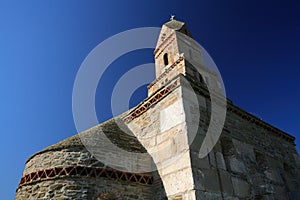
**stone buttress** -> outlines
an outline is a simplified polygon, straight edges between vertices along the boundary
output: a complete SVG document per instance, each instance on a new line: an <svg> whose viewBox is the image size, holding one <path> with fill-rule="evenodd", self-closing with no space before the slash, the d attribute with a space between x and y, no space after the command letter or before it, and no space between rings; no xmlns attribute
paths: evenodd
<svg viewBox="0 0 300 200"><path fill-rule="evenodd" d="M206 66L201 47L191 38L191 34L184 23L176 20L172 20L163 25L154 53L155 59L156 79L148 87L148 98L141 103L127 115L124 119L130 129L153 158L164 186L167 197L173 200L220 199L294 199L299 196L299 157L296 151L293 137L277 129L248 113L233 105L231 101L221 95L214 97L219 107L225 106L227 111L224 125L221 130L223 134L206 138L213 113L218 114L218 109L213 111L212 104L211 88L221 89L221 82L216 72ZM208 155L200 156L199 152L203 143L211 143L212 151L208 148ZM222 98L225 99L226 104L221 103ZM218 139L214 141L214 137Z"/></svg>

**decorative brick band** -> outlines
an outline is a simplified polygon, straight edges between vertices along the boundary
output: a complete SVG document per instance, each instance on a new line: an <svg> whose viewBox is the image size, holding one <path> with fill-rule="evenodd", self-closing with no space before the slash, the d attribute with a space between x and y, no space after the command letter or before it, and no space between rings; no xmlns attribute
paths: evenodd
<svg viewBox="0 0 300 200"><path fill-rule="evenodd" d="M141 115L148 110L148 109L159 101L170 93L176 88L179 86L179 79L176 79L176 80L163 88L154 94L139 105L126 117L124 118L124 122L127 123L128 123L134 119Z"/></svg>
<svg viewBox="0 0 300 200"><path fill-rule="evenodd" d="M172 33L159 45L159 47L156 48L156 49L154 50L154 54L156 58L161 54L162 51L172 42L170 42L167 45L164 44L167 43L168 40L170 40L170 38L175 34L175 32ZM156 56L157 52L159 52L160 51L159 55ZM162 49L162 46L165 45L165 48ZM160 49L162 49L161 52ZM172 41L174 40L175 38Z"/></svg>
<svg viewBox="0 0 300 200"><path fill-rule="evenodd" d="M40 181L49 180L61 177L81 177L98 178L102 177L111 179L127 181L132 182L149 185L153 184L153 177L149 175L143 174L138 174L126 172L118 171L113 169L101 168L88 167L76 166L71 166L69 167L63 167L65 168L60 167L50 168L41 170L27 174L21 178L21 180L18 186L22 186L22 185L31 183L36 181Z"/></svg>
<svg viewBox="0 0 300 200"><path fill-rule="evenodd" d="M164 77L174 68L176 68L174 67L180 63L180 62L184 60L184 58L182 54L179 58L180 59L178 59L170 66L157 78L151 83L149 85L147 88L148 88L148 90L159 81Z"/></svg>
<svg viewBox="0 0 300 200"><path fill-rule="evenodd" d="M172 39L164 46L165 47L160 50L159 48L159 53L155 54L155 58L157 59L164 51L175 39L175 38Z"/></svg>

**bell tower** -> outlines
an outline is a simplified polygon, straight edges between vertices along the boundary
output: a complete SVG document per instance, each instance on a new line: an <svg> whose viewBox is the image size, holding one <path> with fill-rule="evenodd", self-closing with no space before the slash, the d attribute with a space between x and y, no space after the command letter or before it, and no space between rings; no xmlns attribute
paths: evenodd
<svg viewBox="0 0 300 200"><path fill-rule="evenodd" d="M200 112L207 116L207 107L209 101L207 89L218 85L218 79L212 80L218 74L204 67L201 48L193 39L185 23L176 20L172 16L170 21L163 25L154 51L156 78L148 87L148 97L130 112L124 119L129 128L152 157L164 186L167 197L172 200L195 200L198 187L194 177L198 170L193 167L194 163L199 162L199 150L205 136L205 129L209 119L200 123ZM212 144L213 139L209 138L209 143ZM202 130L197 131L200 125ZM211 151L208 147L206 151ZM199 89L196 93L195 88Z"/></svg>
<svg viewBox="0 0 300 200"><path fill-rule="evenodd" d="M161 32L158 39L155 51L154 52L155 62L156 80L148 86L148 97L160 88L166 83L177 75L180 74L185 74L184 56L184 52L179 51L181 50L178 44L178 36L183 34L191 38L191 35L185 24L185 23L175 20L173 15L170 21L166 23L162 26Z"/></svg>

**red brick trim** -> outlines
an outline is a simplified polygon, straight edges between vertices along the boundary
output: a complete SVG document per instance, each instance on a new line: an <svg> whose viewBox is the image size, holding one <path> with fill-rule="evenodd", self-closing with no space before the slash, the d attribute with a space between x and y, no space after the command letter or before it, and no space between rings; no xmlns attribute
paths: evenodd
<svg viewBox="0 0 300 200"><path fill-rule="evenodd" d="M171 33L154 51L154 54L156 58L157 58L162 52L171 42L166 43L168 42L166 41L170 40L170 39L174 34L175 36L175 32ZM160 51L159 55L155 55L159 52ZM165 45L165 47L163 49L162 46L163 46ZM172 41L175 39L174 37ZM167 43L167 44L166 46L165 44Z"/></svg>
<svg viewBox="0 0 300 200"><path fill-rule="evenodd" d="M60 177L79 177L98 178L102 178L100 177L111 179L127 181L132 182L149 185L153 184L153 178L151 175L143 174L138 174L126 172L118 171L113 169L101 168L90 167L76 166L72 166L68 167L61 167L49 168L30 173L22 177L20 182L18 186L20 186L38 181L51 180Z"/></svg>
<svg viewBox="0 0 300 200"><path fill-rule="evenodd" d="M180 62L184 60L184 57L182 56L180 56L179 59L178 59L170 66L157 78L151 83L149 85L147 88L148 88L148 90L159 81L164 77L174 68L176 68L174 67L180 63Z"/></svg>
<svg viewBox="0 0 300 200"><path fill-rule="evenodd" d="M174 90L179 86L179 81L177 78L176 80L167 86L166 86L154 94L149 98L147 99L135 108L129 115L124 118L124 122L127 123L138 117L148 110L150 107L154 105Z"/></svg>

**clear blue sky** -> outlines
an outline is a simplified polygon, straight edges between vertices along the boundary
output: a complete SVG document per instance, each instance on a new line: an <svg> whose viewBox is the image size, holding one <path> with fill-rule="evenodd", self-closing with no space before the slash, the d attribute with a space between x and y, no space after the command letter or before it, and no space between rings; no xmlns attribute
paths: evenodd
<svg viewBox="0 0 300 200"><path fill-rule="evenodd" d="M212 56L222 75L228 96L235 104L256 115L273 125L297 137L298 149L300 144L299 104L300 100L299 88L300 84L300 1L250 0L206 1L155 1L63 1L59 0L29 1L0 1L0 45L1 137L1 174L0 199L13 199L26 159L32 154L63 139L76 134L72 113L72 88L77 71L87 54L97 45L108 37L131 28L150 26L158 27L168 20L171 14L175 14L177 19L186 22L194 37ZM107 82L103 81L99 83L97 97L97 109L102 111L98 116L100 121L110 118L111 113L107 108L110 101L111 89L117 78L120 71L145 63L153 61L152 49L126 55L119 59L107 74Z"/></svg>

